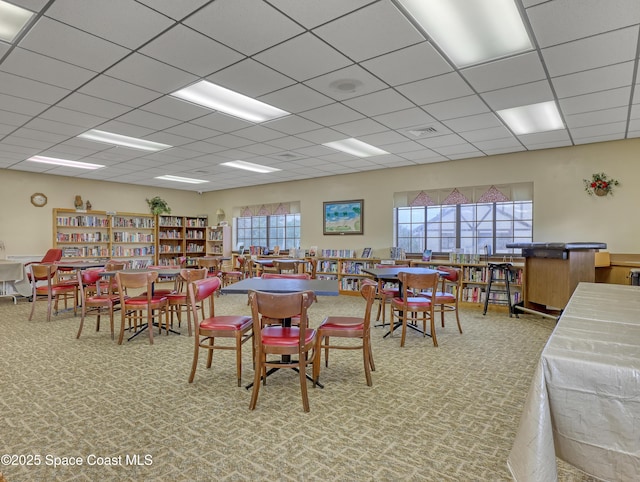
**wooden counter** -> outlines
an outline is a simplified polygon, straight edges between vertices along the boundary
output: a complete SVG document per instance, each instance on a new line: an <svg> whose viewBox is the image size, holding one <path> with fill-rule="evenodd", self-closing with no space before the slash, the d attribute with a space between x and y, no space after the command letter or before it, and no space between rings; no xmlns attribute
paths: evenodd
<svg viewBox="0 0 640 482"><path fill-rule="evenodd" d="M507 248L520 248L525 259L525 275L524 308L542 312L564 309L579 282L595 282L595 253L601 249L606 249L606 244L597 242L575 242L573 243L517 243L507 244Z"/></svg>

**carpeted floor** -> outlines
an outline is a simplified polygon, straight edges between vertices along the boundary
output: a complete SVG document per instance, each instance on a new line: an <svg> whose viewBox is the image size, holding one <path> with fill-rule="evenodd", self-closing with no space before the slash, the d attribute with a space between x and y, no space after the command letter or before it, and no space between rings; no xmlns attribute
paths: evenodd
<svg viewBox="0 0 640 482"><path fill-rule="evenodd" d="M40 303L33 321L27 321L31 303L21 299L16 306L8 299L0 299L0 453L40 456L40 465L0 466L8 481L135 481L280 480L284 481L357 480L510 481L506 462L535 365L555 322L527 314L518 319L496 312L483 316L480 311L466 310L462 313L463 336L458 333L454 319L438 330L439 348L434 348L430 339L410 331L405 348L399 348L399 336L383 339L386 328L376 327L371 331L376 368L372 387L366 387L360 351L332 351L330 368L322 368L321 379L326 388L309 389L311 413L303 413L297 374L287 370L276 373L261 390L256 411L248 411L250 391L236 386L234 352L215 352L213 367L207 371L203 354L194 383L187 384L192 358L193 342L182 325L181 335L157 336L151 347L145 334L118 347L110 338L106 322L97 334L91 318L80 340L74 338L80 320L68 312L45 322L45 303ZM315 325L327 314L361 314L364 302L358 297L321 297L309 312ZM249 313L245 295L223 295L216 302L218 313ZM591 480L571 467L560 462L560 481ZM252 372L249 345L245 345L243 383L252 381ZM54 458L79 458L82 464L53 467Z"/></svg>

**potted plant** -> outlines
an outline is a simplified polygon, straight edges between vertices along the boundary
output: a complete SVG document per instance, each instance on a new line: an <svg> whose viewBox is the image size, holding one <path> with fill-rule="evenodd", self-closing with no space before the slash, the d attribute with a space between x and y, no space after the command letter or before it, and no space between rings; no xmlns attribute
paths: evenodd
<svg viewBox="0 0 640 482"><path fill-rule="evenodd" d="M160 215L165 213L170 214L172 209L168 206L167 202L158 196L157 196L150 199L146 199L146 203L147 202L152 214L156 215Z"/></svg>
<svg viewBox="0 0 640 482"><path fill-rule="evenodd" d="M604 196L608 194L613 194L613 187L620 184L618 180L609 177L603 172L598 173L594 173L590 179L583 179L585 190L589 195Z"/></svg>

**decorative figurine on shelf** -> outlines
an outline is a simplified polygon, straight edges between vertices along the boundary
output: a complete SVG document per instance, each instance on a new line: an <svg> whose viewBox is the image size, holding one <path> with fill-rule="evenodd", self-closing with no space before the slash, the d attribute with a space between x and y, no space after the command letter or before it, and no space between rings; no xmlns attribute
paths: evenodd
<svg viewBox="0 0 640 482"><path fill-rule="evenodd" d="M80 195L76 195L75 198L74 205L77 211L78 210L82 210L84 205L84 204Z"/></svg>
<svg viewBox="0 0 640 482"><path fill-rule="evenodd" d="M86 210L88 211L92 209L92 206L89 200L87 200L86 203Z"/></svg>

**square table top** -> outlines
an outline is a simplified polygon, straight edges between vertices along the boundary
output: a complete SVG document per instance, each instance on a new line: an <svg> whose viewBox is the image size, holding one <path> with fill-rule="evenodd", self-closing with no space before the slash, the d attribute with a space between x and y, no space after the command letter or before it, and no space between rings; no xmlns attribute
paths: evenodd
<svg viewBox="0 0 640 482"><path fill-rule="evenodd" d="M414 274L434 274L432 273L447 274L436 270L428 268L410 267L391 267L379 268L363 268L360 270L364 273L372 275L376 279L397 279L399 272L406 272Z"/></svg>
<svg viewBox="0 0 640 482"><path fill-rule="evenodd" d="M315 279L308 280L304 279L270 278L266 279L260 278L248 278L226 286L221 289L222 293L233 294L245 294L251 291L263 291L275 293L287 293L311 290L317 295L324 296L337 296L339 293L337 280Z"/></svg>

